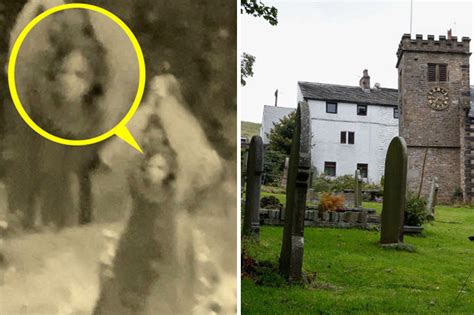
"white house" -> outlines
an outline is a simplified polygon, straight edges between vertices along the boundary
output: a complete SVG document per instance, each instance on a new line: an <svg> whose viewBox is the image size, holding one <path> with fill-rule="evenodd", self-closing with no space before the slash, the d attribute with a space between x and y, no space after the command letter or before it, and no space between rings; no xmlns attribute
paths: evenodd
<svg viewBox="0 0 474 315"><path fill-rule="evenodd" d="M310 108L313 138L312 161L317 170L318 174L324 173L329 176L353 175L356 169L360 169L363 177L370 183L379 183L384 173L385 154L392 138L398 135L398 93L397 89L382 88L377 85L370 89L370 78L364 69L364 75L361 79L358 86L350 86L305 82L298 82L298 101L306 100Z"/></svg>
<svg viewBox="0 0 474 315"><path fill-rule="evenodd" d="M281 118L288 115L296 110L295 108L281 107L274 106L264 105L261 128L260 129L260 135L262 139L264 144L268 144L269 142L267 135L273 127L275 123L279 122Z"/></svg>

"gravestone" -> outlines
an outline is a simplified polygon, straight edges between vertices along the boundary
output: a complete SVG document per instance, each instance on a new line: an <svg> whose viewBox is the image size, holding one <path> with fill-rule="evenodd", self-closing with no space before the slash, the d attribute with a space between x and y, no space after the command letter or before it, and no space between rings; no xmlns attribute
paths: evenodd
<svg viewBox="0 0 474 315"><path fill-rule="evenodd" d="M286 157L285 160L283 175L281 182L281 187L286 187L287 184L288 174L289 161L289 157Z"/></svg>
<svg viewBox="0 0 474 315"><path fill-rule="evenodd" d="M311 172L311 124L309 108L307 102L299 102L296 114L296 123L292 141L291 151L289 163L287 188L286 193L287 198L286 203L286 210L282 244L279 263L280 272L289 282L296 282L302 280L302 270L304 246L304 218L306 206L306 198L307 190L310 184Z"/></svg>
<svg viewBox="0 0 474 315"><path fill-rule="evenodd" d="M406 204L407 167L407 147L404 138L400 137L394 137L390 144L386 155L384 176L385 180L384 185L384 195L381 219L381 235L380 244L391 244L403 242L403 229L404 215Z"/></svg>
<svg viewBox="0 0 474 315"><path fill-rule="evenodd" d="M245 189L247 174L248 153L248 151L249 150L245 149L242 154L243 155L241 163L241 196L243 199L243 194Z"/></svg>
<svg viewBox="0 0 474 315"><path fill-rule="evenodd" d="M431 221L432 220L434 220L435 216L435 208L437 200L437 196L439 187L438 182L438 178L434 177L431 182L429 195L427 205L427 219Z"/></svg>
<svg viewBox="0 0 474 315"><path fill-rule="evenodd" d="M263 142L261 136L253 136L251 140L248 154L246 178L247 177L244 220L243 231L243 236L255 236L258 240L260 227L259 220L260 199L261 185L261 179L263 171Z"/></svg>
<svg viewBox="0 0 474 315"><path fill-rule="evenodd" d="M355 176L354 195L354 208L360 208L362 205L362 181L361 174L359 169L358 168L355 172Z"/></svg>

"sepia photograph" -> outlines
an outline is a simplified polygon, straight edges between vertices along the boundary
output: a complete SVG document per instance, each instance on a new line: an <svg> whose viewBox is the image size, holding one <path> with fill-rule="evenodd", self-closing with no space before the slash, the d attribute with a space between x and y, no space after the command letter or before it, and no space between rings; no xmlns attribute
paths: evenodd
<svg viewBox="0 0 474 315"><path fill-rule="evenodd" d="M473 1L310 1L267 0L262 2L242 1L239 56L241 61L241 132L240 136L242 217L241 240L241 313L248 314L468 314L474 311L474 172L474 99L473 72L470 68L473 9Z"/></svg>
<svg viewBox="0 0 474 315"><path fill-rule="evenodd" d="M78 314L235 314L237 310L237 237L238 233L237 190L237 3L231 1L199 0L139 0L135 1L89 0L79 2L64 0L2 0L0 4L1 61L0 90L0 314L11 315L34 314L55 315Z"/></svg>

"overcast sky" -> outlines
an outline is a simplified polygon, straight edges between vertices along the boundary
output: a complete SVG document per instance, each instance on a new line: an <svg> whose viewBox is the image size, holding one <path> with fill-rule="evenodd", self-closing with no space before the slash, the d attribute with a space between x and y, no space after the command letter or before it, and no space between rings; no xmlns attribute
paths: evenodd
<svg viewBox="0 0 474 315"><path fill-rule="evenodd" d="M306 81L357 86L363 70L368 68L372 87L377 81L383 87L397 88L396 53L402 34L410 32L410 1L359 1L262 0L267 5L272 5L278 8L278 25L272 26L261 18L255 18L245 14L241 14L241 50L256 56L253 77L247 80L247 85L241 88L241 119L246 121L261 122L263 105L274 105L274 90L279 89L278 106L296 107L296 91L297 81ZM431 35L446 35L448 29L452 28L454 36L458 36L458 41L463 36L472 37L473 5L471 1L458 2L454 1L427 1L413 0L412 38L416 34ZM471 84L474 84L474 70L471 66Z"/></svg>

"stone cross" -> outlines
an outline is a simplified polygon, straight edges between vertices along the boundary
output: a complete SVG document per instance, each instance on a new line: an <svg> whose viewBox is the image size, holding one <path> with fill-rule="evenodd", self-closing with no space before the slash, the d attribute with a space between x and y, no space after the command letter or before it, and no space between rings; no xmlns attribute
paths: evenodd
<svg viewBox="0 0 474 315"><path fill-rule="evenodd" d="M307 102L299 102L296 114L296 124L293 136L291 151L289 162L288 179L286 193L286 210L282 244L279 263L280 272L289 282L299 282L302 278L302 270L304 246L304 218L306 206L306 198L307 190L310 184L311 172L311 124L309 108Z"/></svg>
<svg viewBox="0 0 474 315"><path fill-rule="evenodd" d="M386 155L384 179L384 195L381 219L381 235L380 244L393 244L403 242L403 231L404 215L406 204L407 167L407 147L404 138L400 137L394 137L390 144Z"/></svg>
<svg viewBox="0 0 474 315"><path fill-rule="evenodd" d="M431 182L429 195L427 205L427 217L429 221L434 220L435 212L435 208L437 200L437 195L439 187L438 182L438 178L434 177Z"/></svg>
<svg viewBox="0 0 474 315"><path fill-rule="evenodd" d="M260 227L259 220L260 199L261 185L261 181L263 170L263 142L261 136L253 136L251 140L248 155L246 178L247 183L246 186L245 209L243 229L243 236L255 236L258 240Z"/></svg>
<svg viewBox="0 0 474 315"><path fill-rule="evenodd" d="M288 174L289 161L289 157L286 157L285 160L283 175L281 182L281 187L286 187L287 184Z"/></svg>
<svg viewBox="0 0 474 315"><path fill-rule="evenodd" d="M362 181L361 174L359 169L358 168L355 172L355 178L354 197L354 208L361 208L362 206Z"/></svg>

